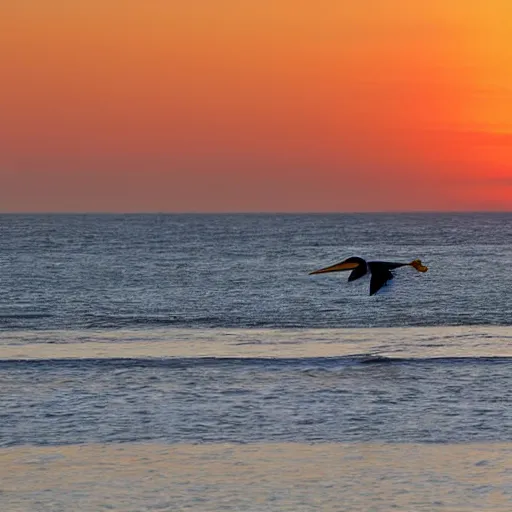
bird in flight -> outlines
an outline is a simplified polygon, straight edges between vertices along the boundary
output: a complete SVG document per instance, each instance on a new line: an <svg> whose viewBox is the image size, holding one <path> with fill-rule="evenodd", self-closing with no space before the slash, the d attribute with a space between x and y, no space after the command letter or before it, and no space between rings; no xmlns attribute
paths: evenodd
<svg viewBox="0 0 512 512"><path fill-rule="evenodd" d="M390 280L394 278L394 274L391 271L397 268L405 266L410 266L421 272L425 272L429 269L422 264L421 260L417 259L409 263L403 263L379 261L367 261L359 257L351 257L339 263L311 272L309 275L325 273L351 270L348 280L349 282L360 278L369 273L371 274L370 285L370 296L376 293Z"/></svg>

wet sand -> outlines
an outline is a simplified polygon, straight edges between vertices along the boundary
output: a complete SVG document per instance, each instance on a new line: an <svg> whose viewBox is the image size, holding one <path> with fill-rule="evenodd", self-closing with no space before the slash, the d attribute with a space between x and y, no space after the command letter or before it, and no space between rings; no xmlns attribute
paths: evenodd
<svg viewBox="0 0 512 512"><path fill-rule="evenodd" d="M512 443L480 444L314 444L286 443L264 444L205 444L201 445L127 443L115 445L78 445L55 447L15 447L0 449L0 509L7 512L50 511L177 511L181 510L200 511L346 511L459 512L472 511L510 512L512 505Z"/></svg>

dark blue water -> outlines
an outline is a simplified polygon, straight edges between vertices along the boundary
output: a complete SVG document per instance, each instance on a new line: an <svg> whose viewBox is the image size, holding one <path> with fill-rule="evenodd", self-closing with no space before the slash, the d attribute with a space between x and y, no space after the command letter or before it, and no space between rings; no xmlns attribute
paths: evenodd
<svg viewBox="0 0 512 512"><path fill-rule="evenodd" d="M152 360L93 359L81 360L11 361L0 363L3 393L0 417L0 438L4 446L23 444L50 445L85 443L157 441L184 443L191 442L397 442L483 442L512 440L511 358L452 358L387 360L382 358L347 357L343 358L297 358L281 360L221 358L199 358Z"/></svg>
<svg viewBox="0 0 512 512"><path fill-rule="evenodd" d="M0 223L0 446L81 444L156 441L167 443L200 442L430 442L456 443L512 440L512 214L362 214L340 215L2 215ZM308 275L310 271L351 256L394 261L421 259L430 269L423 275L408 267L397 270L394 281L375 297L368 296L368 280L347 283L346 274Z"/></svg>
<svg viewBox="0 0 512 512"><path fill-rule="evenodd" d="M335 327L477 325L512 325L512 214L361 214L343 215L0 215L0 329L73 329L171 327L273 327ZM307 272L353 255L371 259L407 261L420 257L431 270L422 275L409 268L397 269L395 280L379 295L369 299L367 280L346 283L346 273L311 276Z"/></svg>

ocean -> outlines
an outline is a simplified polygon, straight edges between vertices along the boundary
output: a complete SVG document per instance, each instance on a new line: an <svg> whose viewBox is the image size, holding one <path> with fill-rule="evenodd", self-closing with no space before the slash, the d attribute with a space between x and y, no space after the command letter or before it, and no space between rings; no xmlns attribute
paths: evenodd
<svg viewBox="0 0 512 512"><path fill-rule="evenodd" d="M262 214L0 215L0 511L147 511L152 510L235 511L512 511L512 213L421 213L413 214ZM396 269L394 280L370 298L367 278L347 283L347 272L309 276L310 272L353 255L370 260L409 261L419 258L430 270L422 275L409 267Z"/></svg>

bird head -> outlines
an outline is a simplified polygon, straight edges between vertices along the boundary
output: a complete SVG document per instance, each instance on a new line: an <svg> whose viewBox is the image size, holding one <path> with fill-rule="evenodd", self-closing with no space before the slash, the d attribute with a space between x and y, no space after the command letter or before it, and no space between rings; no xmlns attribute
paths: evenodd
<svg viewBox="0 0 512 512"><path fill-rule="evenodd" d="M421 261L422 260L417 259L415 260L413 260L410 264L410 266L414 267L417 271L422 272L427 272L428 268L428 267L423 265Z"/></svg>

